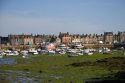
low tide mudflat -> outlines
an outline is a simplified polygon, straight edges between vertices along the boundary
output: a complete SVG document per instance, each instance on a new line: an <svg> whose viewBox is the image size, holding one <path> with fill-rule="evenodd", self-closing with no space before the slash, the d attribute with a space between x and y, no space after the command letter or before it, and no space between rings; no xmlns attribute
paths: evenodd
<svg viewBox="0 0 125 83"><path fill-rule="evenodd" d="M0 64L0 83L11 83L15 82L24 83L75 83L94 82L101 82L107 80L114 81L112 80L119 81L117 80L124 81L125 79L125 72L125 55L120 51L116 51L109 54L97 54L99 53L89 56L90 55L85 55L73 57L68 57L67 54L63 55L32 55L26 58L22 58L22 56L21 55L17 56L7 56L3 58L9 60L14 59L15 63L13 62L15 64Z"/></svg>

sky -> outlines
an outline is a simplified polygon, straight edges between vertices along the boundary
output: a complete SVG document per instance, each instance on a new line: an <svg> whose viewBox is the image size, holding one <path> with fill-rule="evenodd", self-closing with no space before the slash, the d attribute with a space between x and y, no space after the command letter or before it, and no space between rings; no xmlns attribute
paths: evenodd
<svg viewBox="0 0 125 83"><path fill-rule="evenodd" d="M95 33L99 34L103 33L107 31L117 32L118 31L125 31L125 0L0 0L0 35L5 36L3 35L14 34L23 34L21 33L30 34L54 34L58 35L60 31L61 32L68 32L72 34L84 34Z"/></svg>

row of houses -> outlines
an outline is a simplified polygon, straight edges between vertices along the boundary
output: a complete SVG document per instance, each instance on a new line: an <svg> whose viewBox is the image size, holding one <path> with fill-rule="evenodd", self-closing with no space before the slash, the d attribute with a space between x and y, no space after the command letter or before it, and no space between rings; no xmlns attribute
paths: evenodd
<svg viewBox="0 0 125 83"><path fill-rule="evenodd" d="M59 38L60 38L62 43L75 43L90 44L108 44L121 43L125 43L125 32L120 32L113 34L113 32L104 32L104 34L99 34L101 35L95 34L81 34L83 35L76 34L72 34L74 35L67 33L69 32L65 33L61 33L59 34Z"/></svg>
<svg viewBox="0 0 125 83"><path fill-rule="evenodd" d="M104 32L104 34L99 34L101 35L95 34L81 34L83 35L77 34L69 34L68 32L66 33L62 33L60 32L58 36L52 35L34 35L30 34L30 35L25 34L17 35L8 35L8 37L4 37L0 36L0 44L9 45L38 45L44 42L53 42L58 44L62 43L67 44L74 44L78 43L87 44L108 44L121 43L125 43L125 32L119 32L114 34L113 32Z"/></svg>

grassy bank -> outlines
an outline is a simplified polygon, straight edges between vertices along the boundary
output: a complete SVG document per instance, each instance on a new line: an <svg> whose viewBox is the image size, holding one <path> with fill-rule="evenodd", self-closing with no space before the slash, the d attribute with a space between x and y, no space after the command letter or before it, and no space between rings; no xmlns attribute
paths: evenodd
<svg viewBox="0 0 125 83"><path fill-rule="evenodd" d="M75 57L69 57L66 55L38 55L32 56L28 58L23 58L20 56L16 56L4 57L7 58L15 58L18 64L12 65L6 65L0 66L0 70L7 70L18 71L31 72L25 76L29 77L36 77L43 82L45 82L50 83L48 82L55 83L71 83L69 82L78 83L82 83L89 79L94 78L104 78L112 74L116 73L120 71L124 71L125 69L125 68L122 67L125 66L125 59L121 59L124 58L125 58L125 57L122 52L116 51L118 52L114 52L111 54L95 54L90 56L86 55ZM116 57L116 58L111 58L113 57ZM118 57L122 57L123 58L120 58ZM120 64L122 65L119 65Z"/></svg>

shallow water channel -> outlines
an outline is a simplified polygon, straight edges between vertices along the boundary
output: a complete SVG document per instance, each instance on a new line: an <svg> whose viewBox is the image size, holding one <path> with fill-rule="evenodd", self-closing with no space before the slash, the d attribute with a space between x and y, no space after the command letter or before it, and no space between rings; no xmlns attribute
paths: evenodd
<svg viewBox="0 0 125 83"><path fill-rule="evenodd" d="M57 80L61 78L62 78L62 76L54 75L48 75L44 73L45 74L35 74L35 75L28 71L20 71L6 70L1 70L0 68L0 83L2 82L11 83L43 83L47 81L47 83L51 83L53 82L49 80L44 78L48 77L53 79L57 79ZM0 66L7 65L14 65L19 63L15 60L17 59L11 58L1 58L0 61Z"/></svg>
<svg viewBox="0 0 125 83"><path fill-rule="evenodd" d="M9 82L7 83L41 83L40 79L34 78L35 77L31 77L27 76L31 73L29 72L17 71L13 71L9 70L5 71L0 70L0 80L4 80Z"/></svg>
<svg viewBox="0 0 125 83"><path fill-rule="evenodd" d="M17 64L17 61L15 59L11 58L0 58L0 65L12 65Z"/></svg>
<svg viewBox="0 0 125 83"><path fill-rule="evenodd" d="M4 82L3 81L10 83L41 83L39 80L39 79L28 77L27 76L31 73L29 72L19 71L5 70L0 70L0 81ZM17 64L17 61L13 58L1 58L0 61L0 66L7 65L13 65Z"/></svg>

